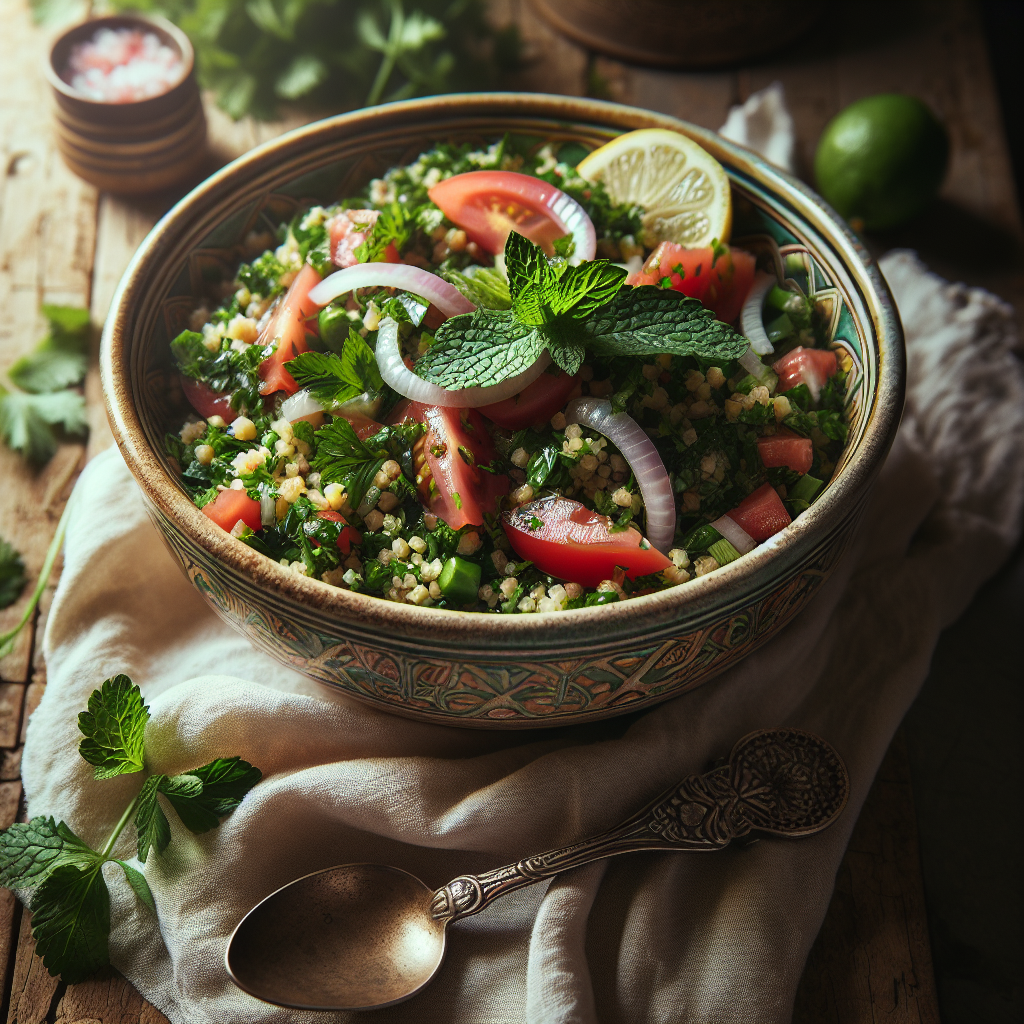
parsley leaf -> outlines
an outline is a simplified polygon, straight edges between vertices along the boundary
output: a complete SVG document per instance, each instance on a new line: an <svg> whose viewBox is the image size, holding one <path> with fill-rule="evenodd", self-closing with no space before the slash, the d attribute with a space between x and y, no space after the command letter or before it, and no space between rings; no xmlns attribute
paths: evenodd
<svg viewBox="0 0 1024 1024"><path fill-rule="evenodd" d="M149 717L149 709L143 702L140 689L126 675L117 675L104 681L100 688L89 697L88 710L79 714L79 728L85 736L79 746L80 753L87 762L95 766L94 775L95 779L107 779L122 774L143 771L144 730Z"/></svg>
<svg viewBox="0 0 1024 1024"><path fill-rule="evenodd" d="M51 974L60 974L68 984L80 981L109 962L108 941L110 926L110 903L109 892L102 875L102 860L98 860L87 867L65 864L53 870L36 891L31 902L33 935L36 941L36 950Z"/></svg>
<svg viewBox="0 0 1024 1024"><path fill-rule="evenodd" d="M43 305L42 310L49 323L49 335L36 347L35 351L15 362L8 372L11 381L26 392L37 394L57 391L81 383L86 374L90 319L88 310L69 307Z"/></svg>
<svg viewBox="0 0 1024 1024"><path fill-rule="evenodd" d="M10 543L0 538L0 608L8 607L18 599L25 585L25 574L23 562L19 554Z"/></svg>
<svg viewBox="0 0 1024 1024"><path fill-rule="evenodd" d="M386 262L386 250L390 244L399 252L403 251L411 236L413 227L406 208L396 201L382 209L366 236L366 240L355 249L355 257L359 263Z"/></svg>
<svg viewBox="0 0 1024 1024"><path fill-rule="evenodd" d="M182 775L164 779L160 788L177 812L183 824L194 833L202 833L217 827L221 818L233 811L245 795L262 777L261 771L238 757L218 759Z"/></svg>
<svg viewBox="0 0 1024 1024"><path fill-rule="evenodd" d="M0 834L0 886L16 889L38 886L53 870L61 866L70 865L84 868L93 863L99 855L73 833L64 822L56 823L53 817L39 816L26 823L16 823Z"/></svg>
<svg viewBox="0 0 1024 1024"><path fill-rule="evenodd" d="M422 424L414 422L385 427L364 442L359 439L351 425L342 417L316 431L317 449L312 468L320 472L322 483L336 482L345 484L349 505L357 508L374 477L386 459L392 458L399 462L404 474L411 478L413 474L411 449L416 440L426 431Z"/></svg>
<svg viewBox="0 0 1024 1024"><path fill-rule="evenodd" d="M18 392L8 392L0 386L0 438L10 447L37 465L42 465L50 459L56 450L57 440L51 427L60 426L68 434L80 435L86 433L87 425L84 397L76 391L66 390L43 394L29 394Z"/></svg>
<svg viewBox="0 0 1024 1024"><path fill-rule="evenodd" d="M350 328L349 338L345 343L341 356L311 352L302 353L285 365L299 386L306 389L323 405L334 408L367 392L381 391L383 384L374 352L358 333Z"/></svg>

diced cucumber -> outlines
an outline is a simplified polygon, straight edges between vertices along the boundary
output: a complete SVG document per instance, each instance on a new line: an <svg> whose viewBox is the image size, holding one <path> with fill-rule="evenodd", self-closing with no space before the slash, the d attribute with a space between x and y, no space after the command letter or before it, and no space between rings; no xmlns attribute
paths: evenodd
<svg viewBox="0 0 1024 1024"><path fill-rule="evenodd" d="M457 556L452 556L444 564L437 582L443 595L456 605L464 605L476 601L480 585L481 575L481 566Z"/></svg>

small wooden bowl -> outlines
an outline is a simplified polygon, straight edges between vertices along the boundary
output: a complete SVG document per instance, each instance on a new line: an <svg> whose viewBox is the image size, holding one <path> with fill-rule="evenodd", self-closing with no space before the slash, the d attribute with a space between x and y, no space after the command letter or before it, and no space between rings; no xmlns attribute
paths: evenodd
<svg viewBox="0 0 1024 1024"><path fill-rule="evenodd" d="M102 190L127 195L154 193L199 175L207 161L206 124L194 73L194 51L186 35L171 23L158 17L135 14L123 14L87 20L65 31L53 44L45 69L56 102L55 125L58 147L65 162L76 174ZM100 102L82 95L61 78L74 46L91 38L101 28L139 28L153 33L181 55L183 67L182 78L169 90L151 98L125 103Z"/></svg>
<svg viewBox="0 0 1024 1024"><path fill-rule="evenodd" d="M630 63L655 66L701 69L731 65L758 58L791 42L810 28L822 12L801 6L798 17L793 17L793 6L785 0L732 0L724 4L708 4L703 0L531 0L533 8L557 30L590 50Z"/></svg>

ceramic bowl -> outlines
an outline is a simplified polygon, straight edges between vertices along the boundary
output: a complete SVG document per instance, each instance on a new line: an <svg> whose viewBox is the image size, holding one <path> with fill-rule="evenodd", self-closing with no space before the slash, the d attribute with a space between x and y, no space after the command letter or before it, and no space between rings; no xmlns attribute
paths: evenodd
<svg viewBox="0 0 1024 1024"><path fill-rule="evenodd" d="M206 122L194 73L194 51L185 33L161 17L130 13L87 20L64 31L53 44L44 69L55 99L54 122L58 150L73 172L102 190L125 195L145 195L200 177L207 160ZM182 58L182 77L170 90L156 96L128 103L101 102L85 96L62 79L73 45L88 40L101 28L139 28L155 34Z"/></svg>
<svg viewBox="0 0 1024 1024"><path fill-rule="evenodd" d="M675 68L709 68L753 61L785 46L809 31L824 12L822 8L803 6L795 18L792 4L784 0L736 0L723 4L709 4L702 0L531 0L532 6L553 27L587 49L631 63Z"/></svg>
<svg viewBox="0 0 1024 1024"><path fill-rule="evenodd" d="M757 649L811 601L846 549L872 483L893 438L902 408L904 381L903 335L888 290L869 256L836 215L805 186L717 135L665 116L599 101L530 94L480 94L395 103L318 122L259 147L209 178L166 215L139 249L120 284L104 331L101 362L108 413L121 451L140 485L148 508L173 557L215 611L259 647L294 669L385 710L442 724L500 729L576 723L636 710L694 688ZM393 164L410 161L439 140L490 142L513 132L577 157L625 130L658 126L688 134L715 155L731 177L735 196L734 238L811 292L835 343L852 358L849 444L833 479L816 503L787 528L744 558L682 586L613 605L555 613L505 616L422 608L346 591L292 573L221 531L191 503L164 448L165 432L179 428L185 413L168 347L209 282L232 276L248 234L291 217L306 200L325 202L352 194Z"/></svg>

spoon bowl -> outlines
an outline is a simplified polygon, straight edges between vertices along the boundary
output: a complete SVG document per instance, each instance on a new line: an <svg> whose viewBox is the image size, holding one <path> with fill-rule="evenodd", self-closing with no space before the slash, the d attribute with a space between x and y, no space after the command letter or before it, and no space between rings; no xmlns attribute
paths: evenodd
<svg viewBox="0 0 1024 1024"><path fill-rule="evenodd" d="M251 910L236 928L228 944L226 967L233 981L246 992L268 1002L297 1009L318 1010L354 1010L388 1006L412 996L428 983L442 963L445 951L447 921L434 919L430 911L435 892L414 876L398 868L375 864L348 864L314 872L282 887Z"/></svg>

